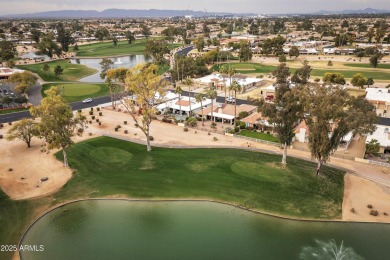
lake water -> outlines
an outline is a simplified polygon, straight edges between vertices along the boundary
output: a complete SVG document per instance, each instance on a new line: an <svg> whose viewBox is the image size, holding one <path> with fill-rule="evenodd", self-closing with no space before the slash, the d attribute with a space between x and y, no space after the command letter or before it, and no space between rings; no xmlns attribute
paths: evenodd
<svg viewBox="0 0 390 260"><path fill-rule="evenodd" d="M21 245L44 245L44 252L21 252L22 259L125 259L291 259L298 259L303 248L316 245L315 240L328 241L333 238L339 246L343 242L344 247L350 247L358 254L366 259L390 259L390 224L339 223L331 222L309 222L286 220L245 211L231 206L208 202L140 202L120 200L91 200L72 203L56 209L39 219L28 231L22 241Z"/></svg>
<svg viewBox="0 0 390 260"><path fill-rule="evenodd" d="M99 58L94 58L88 59L82 58L80 59L70 59L71 63L74 64L81 64L98 70L98 72L92 75L85 77L80 80L80 82L105 82L100 77L101 66L99 63L103 60ZM113 67L114 68L121 68L119 67L130 68L136 66L134 65L145 63L150 61L152 60L144 55L127 55L129 56L124 56L112 58L109 58L114 62Z"/></svg>

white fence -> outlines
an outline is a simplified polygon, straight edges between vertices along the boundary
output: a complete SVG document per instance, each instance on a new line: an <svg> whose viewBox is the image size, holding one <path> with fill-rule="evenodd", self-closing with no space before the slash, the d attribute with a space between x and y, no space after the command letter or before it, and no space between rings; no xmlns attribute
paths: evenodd
<svg viewBox="0 0 390 260"><path fill-rule="evenodd" d="M389 167L390 167L390 164L388 163L376 161L370 160L368 160L369 164L372 164L380 166Z"/></svg>
<svg viewBox="0 0 390 260"><path fill-rule="evenodd" d="M273 142L260 139L250 137L239 135L234 134L233 136L239 138L254 142L265 143L263 144L273 145L279 147L280 147L280 143Z"/></svg>

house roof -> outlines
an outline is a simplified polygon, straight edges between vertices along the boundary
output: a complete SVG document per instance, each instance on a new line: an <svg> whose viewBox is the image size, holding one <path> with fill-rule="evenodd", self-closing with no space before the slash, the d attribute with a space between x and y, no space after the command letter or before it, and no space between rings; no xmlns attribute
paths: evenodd
<svg viewBox="0 0 390 260"><path fill-rule="evenodd" d="M260 119L266 119L264 118L263 118L261 113L257 112L256 112L254 113L253 113L246 117L242 119L241 120L241 121L246 123L253 124L257 123Z"/></svg>
<svg viewBox="0 0 390 260"><path fill-rule="evenodd" d="M227 115L234 116L234 105L230 104L222 104L222 107L218 107L218 105L213 106L213 115L214 117L214 113L224 114ZM236 111L238 117L239 113L244 111L248 112L252 112L258 107L251 105L244 104L237 106L237 110ZM208 107L203 109L203 114L206 115L211 114L211 107ZM197 113L201 116L202 112L200 109ZM219 110L222 109L222 111Z"/></svg>
<svg viewBox="0 0 390 260"><path fill-rule="evenodd" d="M381 147L389 147L390 145L389 134L390 128L389 126L377 125L376 124L376 129L373 133L368 135L366 141L366 143L369 143L371 140L376 139L379 143Z"/></svg>
<svg viewBox="0 0 390 260"><path fill-rule="evenodd" d="M365 98L370 101L389 102L390 102L390 96L389 89L385 88L367 88L366 91L367 93Z"/></svg>

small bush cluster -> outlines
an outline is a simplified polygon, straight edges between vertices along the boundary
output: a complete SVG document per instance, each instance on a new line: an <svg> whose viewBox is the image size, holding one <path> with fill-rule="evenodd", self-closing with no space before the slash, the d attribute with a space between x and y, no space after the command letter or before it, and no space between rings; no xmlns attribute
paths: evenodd
<svg viewBox="0 0 390 260"><path fill-rule="evenodd" d="M3 135L0 134L0 139L3 139L4 138Z"/></svg>
<svg viewBox="0 0 390 260"><path fill-rule="evenodd" d="M93 111L89 111L89 115L93 115Z"/></svg>
<svg viewBox="0 0 390 260"><path fill-rule="evenodd" d="M161 111L157 111L156 114L157 115L161 115Z"/></svg>
<svg viewBox="0 0 390 260"><path fill-rule="evenodd" d="M164 117L162 120L162 122L168 123L172 123L172 119L169 119Z"/></svg>
<svg viewBox="0 0 390 260"><path fill-rule="evenodd" d="M98 106L97 111L100 111L100 108Z"/></svg>
<svg viewBox="0 0 390 260"><path fill-rule="evenodd" d="M370 215L374 216L378 216L378 214L379 214L377 210L372 210L374 209L370 210Z"/></svg>
<svg viewBox="0 0 390 260"><path fill-rule="evenodd" d="M189 118L186 122L186 125L193 127L197 126L197 119L194 117Z"/></svg>
<svg viewBox="0 0 390 260"><path fill-rule="evenodd" d="M152 141L154 140L154 137L153 136L149 136L149 140Z"/></svg>
<svg viewBox="0 0 390 260"><path fill-rule="evenodd" d="M121 125L117 125L116 128L119 128L117 129L121 128Z"/></svg>
<svg viewBox="0 0 390 260"><path fill-rule="evenodd" d="M102 116L104 114L101 112L99 112L99 116Z"/></svg>
<svg viewBox="0 0 390 260"><path fill-rule="evenodd" d="M84 131L84 129L82 128L78 128L77 131L78 133L82 134Z"/></svg>
<svg viewBox="0 0 390 260"><path fill-rule="evenodd" d="M1 128L5 127L4 126L1 122L0 127Z"/></svg>
<svg viewBox="0 0 390 260"><path fill-rule="evenodd" d="M99 121L99 126L103 123Z"/></svg>
<svg viewBox="0 0 390 260"><path fill-rule="evenodd" d="M119 131L118 130L117 126L115 129L114 127L115 132Z"/></svg>
<svg viewBox="0 0 390 260"><path fill-rule="evenodd" d="M184 132L188 132L190 130L186 127L183 128Z"/></svg>
<svg viewBox="0 0 390 260"><path fill-rule="evenodd" d="M218 141L218 138L217 137L213 137L213 141Z"/></svg>
<svg viewBox="0 0 390 260"><path fill-rule="evenodd" d="M124 130L124 133L127 134L128 134L128 130Z"/></svg>
<svg viewBox="0 0 390 260"><path fill-rule="evenodd" d="M94 120L95 118L95 116L92 116L91 119Z"/></svg>
<svg viewBox="0 0 390 260"><path fill-rule="evenodd" d="M126 125L127 125L127 121L122 122Z"/></svg>
<svg viewBox="0 0 390 260"><path fill-rule="evenodd" d="M12 125L12 122L8 122L8 125Z"/></svg>

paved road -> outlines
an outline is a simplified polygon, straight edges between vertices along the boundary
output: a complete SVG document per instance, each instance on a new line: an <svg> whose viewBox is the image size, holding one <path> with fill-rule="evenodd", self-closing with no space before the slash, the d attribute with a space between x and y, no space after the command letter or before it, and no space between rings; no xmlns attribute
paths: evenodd
<svg viewBox="0 0 390 260"><path fill-rule="evenodd" d="M94 97L93 102L85 104L80 101L81 102L75 102L70 104L73 110L83 109L95 106L106 103L111 102L111 100L110 96L106 96L104 97L95 98ZM19 112L15 113L0 115L0 123L4 123L11 122L19 120L23 118L29 117L31 116L29 112L30 111L22 111L24 112Z"/></svg>
<svg viewBox="0 0 390 260"><path fill-rule="evenodd" d="M110 96L106 96L104 97L95 98L94 97L93 102L85 104L80 101L81 102L75 102L70 104L73 110L76 110L83 109L111 102L111 100ZM11 122L19 120L23 118L30 117L30 113L27 111L22 111L24 112L19 112L15 113L0 115L0 123L4 123ZM251 103L247 100L243 100L237 99L237 103L238 105L245 104L249 104ZM222 96L218 96L217 98L217 102L222 103L224 102L224 97ZM188 95L188 91L183 91L182 95ZM196 94L192 93L191 95L192 97Z"/></svg>

